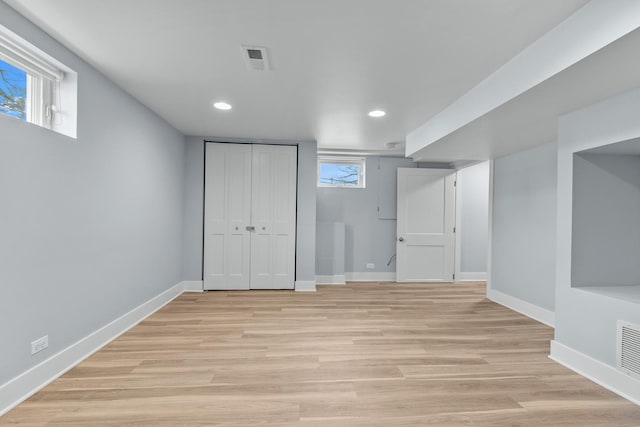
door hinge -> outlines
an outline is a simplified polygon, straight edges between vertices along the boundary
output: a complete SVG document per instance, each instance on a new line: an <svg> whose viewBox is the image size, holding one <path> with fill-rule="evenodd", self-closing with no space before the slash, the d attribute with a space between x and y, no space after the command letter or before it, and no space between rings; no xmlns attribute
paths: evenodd
<svg viewBox="0 0 640 427"><path fill-rule="evenodd" d="M457 232L456 231L456 227L453 228L453 233Z"/></svg>
<svg viewBox="0 0 640 427"><path fill-rule="evenodd" d="M380 208L379 205L377 208L377 212L380 212Z"/></svg>
<svg viewBox="0 0 640 427"><path fill-rule="evenodd" d="M454 181L454 187L457 187L457 181Z"/></svg>
<svg viewBox="0 0 640 427"><path fill-rule="evenodd" d="M455 281L455 274L453 274L452 277L452 281Z"/></svg>

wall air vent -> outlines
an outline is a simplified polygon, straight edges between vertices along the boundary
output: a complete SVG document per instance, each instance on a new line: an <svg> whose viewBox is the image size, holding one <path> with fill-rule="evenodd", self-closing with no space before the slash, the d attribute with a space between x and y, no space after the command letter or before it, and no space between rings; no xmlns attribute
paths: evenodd
<svg viewBox="0 0 640 427"><path fill-rule="evenodd" d="M270 65L267 53L267 49L264 47L250 46L246 46L242 46L243 57L246 65L249 70L258 71L266 71L270 70Z"/></svg>
<svg viewBox="0 0 640 427"><path fill-rule="evenodd" d="M618 368L625 373L637 379L640 379L640 325L630 323L618 320L617 342Z"/></svg>

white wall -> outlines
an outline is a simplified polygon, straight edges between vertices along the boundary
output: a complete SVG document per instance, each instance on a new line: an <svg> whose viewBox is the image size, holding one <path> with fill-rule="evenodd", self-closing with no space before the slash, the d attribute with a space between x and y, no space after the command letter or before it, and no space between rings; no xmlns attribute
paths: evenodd
<svg viewBox="0 0 640 427"><path fill-rule="evenodd" d="M366 160L366 189L332 188L318 188L317 217L319 228L334 223L345 224L345 256L344 267L348 277L360 277L375 280L393 280L396 269L395 259L397 226L396 221L397 168L428 167L448 167L442 164L417 164L408 159L388 157L368 156ZM485 162L457 171L457 230L459 241L457 251L459 276L455 280L482 280L486 279L488 242L489 163ZM326 254L332 252L332 242L326 239L318 239L317 253ZM317 275L330 275L325 259L318 259L316 269ZM368 269L366 264L374 264L374 269Z"/></svg>
<svg viewBox="0 0 640 427"><path fill-rule="evenodd" d="M556 220L556 144L552 143L498 159L494 161L492 244L490 289L552 312L555 310Z"/></svg>
<svg viewBox="0 0 640 427"><path fill-rule="evenodd" d="M615 366L616 358L616 321L623 320L640 324L640 303L622 298L612 298L588 291L588 288L572 287L572 251L574 163L574 153L613 143L640 138L640 88L632 91L566 115L560 118L558 150L558 227L557 286L556 301L557 311L555 340L564 346L610 366ZM615 234L616 218L611 218L608 224L602 225L612 227L611 232ZM606 265L609 261L608 256L596 260ZM609 280L614 281L619 277L611 272ZM630 263L634 263L633 252L627 259ZM627 167L628 171L633 172L633 167ZM608 199L602 199L601 203L607 203ZM609 206L613 210L619 206Z"/></svg>
<svg viewBox="0 0 640 427"><path fill-rule="evenodd" d="M456 199L457 223L456 227L457 239L457 257L456 280L482 280L486 279L487 266L489 210L489 173L490 165L488 161L459 170L457 174Z"/></svg>
<svg viewBox="0 0 640 427"><path fill-rule="evenodd" d="M316 273L319 279L317 283L343 283L345 279L345 224L338 222L324 222L318 221L316 229Z"/></svg>
<svg viewBox="0 0 640 427"><path fill-rule="evenodd" d="M614 143L631 142L640 137L640 88L562 116L559 121L558 160L556 308L555 339L551 344L551 358L640 405L640 381L617 369L617 329L619 320L640 325L640 285L610 286L623 282L634 283L637 278L637 265L638 243L632 240L638 235L638 162L634 159L615 159L611 156L601 157L593 163L593 157L575 154ZM597 277L599 286L575 286L596 284L584 275L598 267ZM582 251L577 248L578 244L600 245L601 249ZM582 210L593 208L594 201L600 204L594 212L585 214ZM602 227L587 238L590 226ZM613 247L619 243L617 250L606 252L606 246ZM589 262L598 265L586 270L584 265ZM621 237L626 226L629 235ZM622 269L619 274L614 270L616 266ZM635 153L639 153L640 149L636 144ZM577 281L572 283L574 273Z"/></svg>
<svg viewBox="0 0 640 427"><path fill-rule="evenodd" d="M640 382L616 369L617 325L618 320L640 324L640 273L635 261L640 251L638 217L640 210L640 161L637 156L640 151L640 88L560 117L558 142L498 159L494 163L491 275L488 292L490 298L555 326L555 339L551 344L551 358L635 402L640 402ZM599 147L624 141L624 152L632 145L633 157L621 157Z"/></svg>
<svg viewBox="0 0 640 427"><path fill-rule="evenodd" d="M0 118L0 385L22 373L181 281L184 160L185 140L182 135L153 113L5 4L0 1L0 23L78 72L78 140L5 116ZM32 357L29 342L44 335L49 335L49 348Z"/></svg>
<svg viewBox="0 0 640 427"><path fill-rule="evenodd" d="M204 143L202 137L187 137L185 160L184 202L183 247L183 279L191 281L203 281L203 235L204 170Z"/></svg>
<svg viewBox="0 0 640 427"><path fill-rule="evenodd" d="M397 167L417 167L410 159L370 156L366 160L366 188L317 188L317 222L322 223L345 223L345 252L344 269L349 277L369 277L373 280L395 280L395 258L391 259L396 253L396 222L395 218ZM324 253L332 249L320 247L319 252ZM374 269L367 269L368 263L374 264ZM317 271L321 276L324 271Z"/></svg>

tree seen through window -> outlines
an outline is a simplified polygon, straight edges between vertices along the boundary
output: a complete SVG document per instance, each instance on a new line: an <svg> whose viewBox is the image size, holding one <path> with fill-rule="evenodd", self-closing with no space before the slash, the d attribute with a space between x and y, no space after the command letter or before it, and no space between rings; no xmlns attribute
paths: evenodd
<svg viewBox="0 0 640 427"><path fill-rule="evenodd" d="M323 184L333 185L352 186L358 185L359 177L360 174L358 166L352 165L322 165L321 182Z"/></svg>
<svg viewBox="0 0 640 427"><path fill-rule="evenodd" d="M343 187L364 188L364 158L334 158L327 156L319 156L318 161L318 186L325 187Z"/></svg>
<svg viewBox="0 0 640 427"><path fill-rule="evenodd" d="M21 119L26 121L26 88L27 76L26 72L5 62L0 59L0 113Z"/></svg>

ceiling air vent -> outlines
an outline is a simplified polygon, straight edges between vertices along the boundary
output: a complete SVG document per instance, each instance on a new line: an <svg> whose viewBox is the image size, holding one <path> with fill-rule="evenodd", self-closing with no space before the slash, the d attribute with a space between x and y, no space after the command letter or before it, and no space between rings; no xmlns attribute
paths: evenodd
<svg viewBox="0 0 640 427"><path fill-rule="evenodd" d="M249 46L242 46L243 55L247 68L251 70L258 71L266 71L270 70L270 66L269 61L267 54L267 50L265 47Z"/></svg>
<svg viewBox="0 0 640 427"><path fill-rule="evenodd" d="M640 379L640 325L636 325L628 322L618 321L618 329L617 333L618 339L617 341L618 345L618 368L627 374L637 379Z"/></svg>

